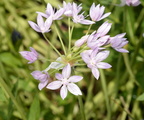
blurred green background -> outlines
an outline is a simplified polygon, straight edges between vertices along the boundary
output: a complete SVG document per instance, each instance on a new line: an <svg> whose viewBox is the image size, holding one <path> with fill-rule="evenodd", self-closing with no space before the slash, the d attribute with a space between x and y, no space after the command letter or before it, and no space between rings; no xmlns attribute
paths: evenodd
<svg viewBox="0 0 144 120"><path fill-rule="evenodd" d="M58 57L49 45L40 34L36 32L29 26L28 21L36 21L36 11L44 12L46 8L46 3L51 3L53 7L58 8L58 5L62 6L62 1L60 0L0 0L0 120L18 120L22 119L33 120L82 120L80 113L77 97L69 93L66 99L62 100L59 94L59 90L53 91L46 89L39 91L37 86L39 82L33 78L30 73L35 70L43 70L51 63L47 62L37 61L34 63L28 65L26 60L20 56L19 51L29 50L30 45L31 46L36 49L41 55L51 59L55 59ZM96 30L104 21L108 20L112 25L111 31L108 33L112 36L125 32L126 32L126 37L130 43L125 47L129 50L128 54L119 53L111 49L111 53L107 60L112 66L112 68L104 71L104 75L106 82L107 95L109 99L110 105L109 111L107 110L106 103L102 86L101 79L95 80L88 68L77 68L77 71L80 71L85 78L78 84L83 93L84 110L86 115L87 120L108 120L108 116L110 113L110 120L144 120L144 46L144 1L141 0L141 4L138 7L126 6L121 7L116 5L121 3L117 0L66 0L66 2L75 2L78 4L82 3L83 9L87 14L92 2L106 6L105 12L112 12L109 17L93 26L91 30ZM83 36L88 27L79 25L74 29L73 38L73 42ZM51 42L61 51L61 47L59 43L55 32L49 32L48 36ZM58 23L61 30L67 35L67 23L59 21Z"/></svg>

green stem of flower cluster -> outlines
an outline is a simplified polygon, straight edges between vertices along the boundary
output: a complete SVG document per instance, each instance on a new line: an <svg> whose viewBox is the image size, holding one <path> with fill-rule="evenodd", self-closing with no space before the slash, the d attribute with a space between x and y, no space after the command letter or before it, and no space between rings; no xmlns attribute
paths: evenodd
<svg viewBox="0 0 144 120"><path fill-rule="evenodd" d="M55 28L58 35L60 41L65 55L66 55L66 51L63 41L57 28L55 24Z"/></svg>
<svg viewBox="0 0 144 120"><path fill-rule="evenodd" d="M81 114L82 118L81 120L86 120L84 109L84 107L83 102L81 96L78 96L78 98L80 109Z"/></svg>
<svg viewBox="0 0 144 120"><path fill-rule="evenodd" d="M61 54L55 47L48 39L45 35L44 33L43 35L44 37L50 45L56 52L59 56L63 56Z"/></svg>
<svg viewBox="0 0 144 120"><path fill-rule="evenodd" d="M68 51L70 51L71 45L71 29L70 18L68 18L68 30L69 42L68 47Z"/></svg>
<svg viewBox="0 0 144 120"><path fill-rule="evenodd" d="M102 86L102 87L104 94L106 102L107 112L108 112L108 116L107 120L111 120L111 109L110 102L108 96L108 92L106 84L106 79L104 73L102 69L100 69L101 78Z"/></svg>
<svg viewBox="0 0 144 120"><path fill-rule="evenodd" d="M92 23L89 27L87 32L86 35L88 35L90 30L91 30L91 28L93 24Z"/></svg>
<svg viewBox="0 0 144 120"><path fill-rule="evenodd" d="M26 120L26 117L23 109L16 99L7 85L4 80L0 77L0 80L1 86L9 96L13 102L15 106L19 112L23 120Z"/></svg>

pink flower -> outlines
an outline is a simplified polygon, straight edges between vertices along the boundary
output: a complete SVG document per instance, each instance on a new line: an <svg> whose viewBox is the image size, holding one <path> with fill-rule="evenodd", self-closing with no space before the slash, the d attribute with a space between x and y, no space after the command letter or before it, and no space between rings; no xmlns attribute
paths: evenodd
<svg viewBox="0 0 144 120"><path fill-rule="evenodd" d="M87 65L91 70L95 78L98 80L100 75L98 68L105 69L107 69L111 67L111 65L107 63L103 62L100 61L102 61L108 57L109 53L109 51L106 51L108 50L98 52L98 48L97 48L93 50L87 50L81 53L82 58Z"/></svg>
<svg viewBox="0 0 144 120"><path fill-rule="evenodd" d="M48 32L51 30L49 29L52 23L52 16L48 17L44 23L44 21L41 15L39 14L38 13L37 20L37 24L31 21L28 21L29 24L35 31L43 33Z"/></svg>
<svg viewBox="0 0 144 120"><path fill-rule="evenodd" d="M30 51L23 51L19 52L25 59L29 60L28 64L32 63L38 59L38 54L34 48L30 47Z"/></svg>
<svg viewBox="0 0 144 120"><path fill-rule="evenodd" d="M39 90L42 90L48 83L49 78L50 78L47 72L43 71L33 71L31 74L34 78L35 79L39 80L40 82L38 86Z"/></svg>
<svg viewBox="0 0 144 120"><path fill-rule="evenodd" d="M51 5L51 4L48 3L47 6L45 13L39 12L37 12L37 13L46 18L49 18L51 15L53 20L57 20L61 19L61 15L62 16L64 12L64 8L61 8L55 12L55 11Z"/></svg>
<svg viewBox="0 0 144 120"><path fill-rule="evenodd" d="M83 14L84 14L84 12L78 15L78 13L79 13L81 9L79 5L78 7L76 3L73 3L72 8L73 8L72 11L73 15L72 13L73 21L75 23L79 23L87 25L94 24L95 22L88 20L86 20Z"/></svg>
<svg viewBox="0 0 144 120"><path fill-rule="evenodd" d="M94 21L99 21L107 17L111 14L110 12L103 15L103 14L105 7L103 6L101 6L101 8L99 3L96 7L95 4L96 3L93 3L90 9L90 18Z"/></svg>
<svg viewBox="0 0 144 120"><path fill-rule="evenodd" d="M119 34L114 37L111 37L110 39L111 47L115 49L116 51L124 53L128 53L129 51L123 48L122 47L126 45L128 42L126 39L127 38L123 38L125 35L125 33L121 33L123 34Z"/></svg>
<svg viewBox="0 0 144 120"><path fill-rule="evenodd" d="M47 88L53 90L59 89L61 86L60 92L60 96L61 94L62 99L65 99L67 95L67 93L68 91L75 95L82 95L81 91L77 85L75 84L73 84L83 79L83 77L79 76L71 76L70 78L71 70L70 64L69 64L63 68L62 73L63 74L56 73L55 77L57 78L57 81L52 82L47 85Z"/></svg>
<svg viewBox="0 0 144 120"><path fill-rule="evenodd" d="M141 2L138 0L125 0L126 4L126 5L131 6L138 6ZM122 1L123 1L124 0L122 0Z"/></svg>

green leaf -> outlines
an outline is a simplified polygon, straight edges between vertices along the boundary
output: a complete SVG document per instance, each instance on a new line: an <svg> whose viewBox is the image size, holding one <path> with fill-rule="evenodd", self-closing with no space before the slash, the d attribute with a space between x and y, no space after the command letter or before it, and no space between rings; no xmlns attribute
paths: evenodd
<svg viewBox="0 0 144 120"><path fill-rule="evenodd" d="M28 119L29 120L39 120L40 114L40 104L38 96L36 95L34 99L32 104L31 105L29 114Z"/></svg>
<svg viewBox="0 0 144 120"><path fill-rule="evenodd" d="M1 87L0 88L0 101L6 101L6 98L3 91Z"/></svg>
<svg viewBox="0 0 144 120"><path fill-rule="evenodd" d="M140 95L137 99L139 101L144 101L144 93Z"/></svg>
<svg viewBox="0 0 144 120"><path fill-rule="evenodd" d="M13 55L12 53L8 52L2 52L4 53L0 53L0 61L1 61L7 65L11 67L14 67L18 65L21 65L21 63L18 58Z"/></svg>

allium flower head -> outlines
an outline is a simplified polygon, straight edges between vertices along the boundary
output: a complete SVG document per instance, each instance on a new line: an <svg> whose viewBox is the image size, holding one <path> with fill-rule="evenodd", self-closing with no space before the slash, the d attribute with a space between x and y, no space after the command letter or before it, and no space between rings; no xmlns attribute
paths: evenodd
<svg viewBox="0 0 144 120"><path fill-rule="evenodd" d="M90 18L94 21L99 21L107 17L111 14L110 12L103 15L105 8L104 6L101 6L101 8L99 3L96 7L95 4L96 3L93 3L90 9Z"/></svg>
<svg viewBox="0 0 144 120"><path fill-rule="evenodd" d="M37 24L31 21L28 21L29 24L35 31L43 33L48 32L51 30L49 29L52 23L52 16L48 17L44 23L44 21L41 15L39 14L38 13L37 20Z"/></svg>
<svg viewBox="0 0 144 120"><path fill-rule="evenodd" d="M30 47L30 51L23 51L19 52L25 59L29 60L28 64L32 63L38 59L38 54L34 48Z"/></svg>
<svg viewBox="0 0 144 120"><path fill-rule="evenodd" d="M123 38L125 35L125 33L121 33L123 34L119 34L114 37L111 37L110 39L111 47L115 49L115 50L119 52L128 53L128 50L127 50L123 48L122 47L126 45L128 42L126 39L127 38Z"/></svg>
<svg viewBox="0 0 144 120"><path fill-rule="evenodd" d="M100 61L102 61L108 57L109 53L109 51L106 51L108 50L98 52L98 48L97 48L93 50L87 50L81 53L82 58L87 65L91 70L94 76L98 81L100 74L98 70L98 68L105 69L107 69L111 67L111 65L107 63L103 62Z"/></svg>
<svg viewBox="0 0 144 120"><path fill-rule="evenodd" d="M43 71L33 71L31 74L34 78L40 81L39 85L38 86L39 90L42 90L48 83L50 77L49 76L47 72Z"/></svg>
<svg viewBox="0 0 144 120"><path fill-rule="evenodd" d="M75 84L73 84L83 79L83 77L79 76L70 76L71 72L71 67L69 63L68 65L63 68L62 73L63 74L56 73L55 77L57 78L57 81L52 82L47 85L47 88L53 90L59 89L60 87L60 94L63 100L64 99L65 99L67 95L67 93L68 91L75 95L82 95L81 91L77 85Z"/></svg>

